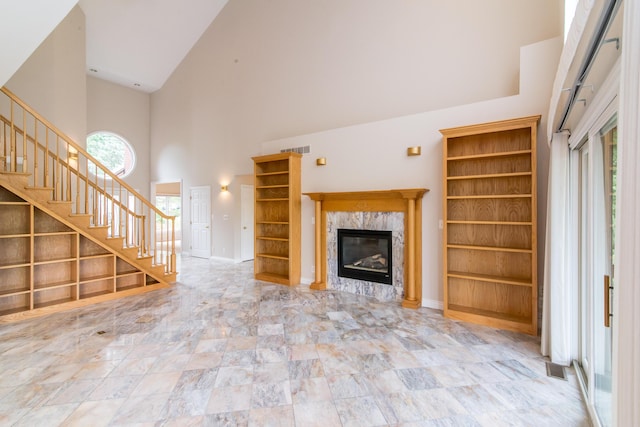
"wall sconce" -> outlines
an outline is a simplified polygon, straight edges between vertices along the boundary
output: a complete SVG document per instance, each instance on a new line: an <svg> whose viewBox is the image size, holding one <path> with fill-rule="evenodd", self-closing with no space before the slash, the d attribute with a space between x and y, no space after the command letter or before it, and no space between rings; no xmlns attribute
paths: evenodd
<svg viewBox="0 0 640 427"><path fill-rule="evenodd" d="M226 192L230 191L228 189L228 185L222 185L221 188L221 192Z"/></svg>
<svg viewBox="0 0 640 427"><path fill-rule="evenodd" d="M408 147L407 150L407 156L420 156L421 154L421 146L415 146L413 147Z"/></svg>
<svg viewBox="0 0 640 427"><path fill-rule="evenodd" d="M78 152L74 149L71 147L69 147L68 156L69 159L72 160L78 160Z"/></svg>
<svg viewBox="0 0 640 427"><path fill-rule="evenodd" d="M325 157L321 157L316 159L316 165L319 166L325 166L326 164L326 159Z"/></svg>

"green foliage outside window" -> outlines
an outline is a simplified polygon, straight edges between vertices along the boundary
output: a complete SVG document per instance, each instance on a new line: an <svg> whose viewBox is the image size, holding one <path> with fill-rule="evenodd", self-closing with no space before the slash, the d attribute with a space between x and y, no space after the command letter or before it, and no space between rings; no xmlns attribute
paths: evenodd
<svg viewBox="0 0 640 427"><path fill-rule="evenodd" d="M131 171L133 164L133 151L127 142L117 135L106 132L97 132L88 136L87 141L87 150L92 156L113 173L118 176L123 176L127 174ZM95 175L96 169L95 165L89 164L89 171Z"/></svg>

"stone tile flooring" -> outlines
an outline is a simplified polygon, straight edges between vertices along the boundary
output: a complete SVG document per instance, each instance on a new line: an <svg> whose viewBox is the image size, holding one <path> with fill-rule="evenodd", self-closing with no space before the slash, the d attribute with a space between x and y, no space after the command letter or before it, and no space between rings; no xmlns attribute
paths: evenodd
<svg viewBox="0 0 640 427"><path fill-rule="evenodd" d="M586 426L590 425L574 372L570 370L568 381L547 377L537 338L444 319L439 311L423 308L418 310L402 309L398 305L334 291L314 292L303 285L292 288L253 280L251 262L236 265L185 257L180 264L179 284L167 289L12 324L0 325L0 426L229 426L238 425L261 426Z"/></svg>

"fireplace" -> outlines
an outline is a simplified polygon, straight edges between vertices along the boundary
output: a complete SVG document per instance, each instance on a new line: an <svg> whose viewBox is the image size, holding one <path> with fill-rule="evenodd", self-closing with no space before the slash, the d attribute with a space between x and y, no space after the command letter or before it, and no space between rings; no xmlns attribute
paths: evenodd
<svg viewBox="0 0 640 427"><path fill-rule="evenodd" d="M391 285L392 281L392 231L342 229L337 229L338 253L338 276Z"/></svg>

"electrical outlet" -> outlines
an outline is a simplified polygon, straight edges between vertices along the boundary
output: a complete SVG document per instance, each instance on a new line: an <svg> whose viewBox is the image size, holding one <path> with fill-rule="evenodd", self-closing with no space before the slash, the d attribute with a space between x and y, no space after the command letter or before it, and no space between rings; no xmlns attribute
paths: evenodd
<svg viewBox="0 0 640 427"><path fill-rule="evenodd" d="M441 229L442 231L443 227L443 220L439 220L438 225L439 229Z"/></svg>
<svg viewBox="0 0 640 427"><path fill-rule="evenodd" d="M312 265L311 268L311 273L315 273L315 265Z"/></svg>
<svg viewBox="0 0 640 427"><path fill-rule="evenodd" d="M313 215L311 219L311 224L314 225L315 225L315 218Z"/></svg>

